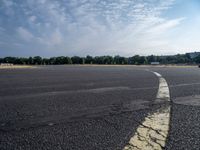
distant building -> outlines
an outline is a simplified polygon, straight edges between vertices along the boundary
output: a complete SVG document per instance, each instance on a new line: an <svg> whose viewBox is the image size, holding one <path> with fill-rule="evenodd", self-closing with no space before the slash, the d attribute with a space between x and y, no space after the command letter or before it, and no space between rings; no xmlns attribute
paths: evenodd
<svg viewBox="0 0 200 150"><path fill-rule="evenodd" d="M200 52L193 52L191 53L185 53L187 54L191 57L189 58L193 58L192 59L200 55Z"/></svg>
<svg viewBox="0 0 200 150"><path fill-rule="evenodd" d="M151 62L151 65L159 65L161 63L157 62Z"/></svg>

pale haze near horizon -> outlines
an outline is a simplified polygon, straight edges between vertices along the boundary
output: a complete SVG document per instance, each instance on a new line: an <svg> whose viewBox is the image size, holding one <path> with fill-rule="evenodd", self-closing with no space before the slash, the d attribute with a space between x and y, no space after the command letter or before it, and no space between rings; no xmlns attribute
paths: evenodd
<svg viewBox="0 0 200 150"><path fill-rule="evenodd" d="M34 56L39 55L45 57L65 55L71 56L75 55L82 56L90 55L94 56L101 55L115 55L130 56L138 54L141 55L171 55L181 53L191 52L200 50L200 0L110 0L28 0L19 2L18 0L0 0L0 57L11 56Z"/></svg>

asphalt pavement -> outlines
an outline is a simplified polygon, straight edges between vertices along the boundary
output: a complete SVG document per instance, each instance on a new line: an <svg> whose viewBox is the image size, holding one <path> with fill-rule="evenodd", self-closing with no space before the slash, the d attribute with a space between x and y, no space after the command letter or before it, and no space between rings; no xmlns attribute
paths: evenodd
<svg viewBox="0 0 200 150"><path fill-rule="evenodd" d="M198 96L200 93L200 69L196 67L146 67L124 66L43 66L43 67L20 69L0 69L0 149L4 150L15 149L50 149L55 150L60 149L75 150L79 149L98 150L122 150L136 132L137 129L149 114L153 113L157 110L162 108L164 104L155 102L159 86L159 81L157 76L150 71L154 71L160 73L165 79L169 85L171 105L169 132L166 143L165 149L199 149L200 145L200 102Z"/></svg>

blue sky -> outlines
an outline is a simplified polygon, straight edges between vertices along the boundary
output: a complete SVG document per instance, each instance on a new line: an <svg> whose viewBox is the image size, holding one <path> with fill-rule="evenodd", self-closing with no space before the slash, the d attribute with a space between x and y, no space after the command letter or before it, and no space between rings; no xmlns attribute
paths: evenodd
<svg viewBox="0 0 200 150"><path fill-rule="evenodd" d="M200 50L200 0L111 0L26 0L0 0L0 57L9 56L32 56L39 55L47 57L53 56L66 55L70 56L77 55L81 56L90 55L114 55L131 56L136 54L143 55L148 55L152 54L159 55L174 54Z"/></svg>

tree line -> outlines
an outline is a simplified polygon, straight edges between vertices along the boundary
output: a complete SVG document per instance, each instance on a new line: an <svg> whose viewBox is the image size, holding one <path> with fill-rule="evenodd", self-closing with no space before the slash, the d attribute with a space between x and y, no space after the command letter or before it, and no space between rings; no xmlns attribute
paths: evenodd
<svg viewBox="0 0 200 150"><path fill-rule="evenodd" d="M85 57L73 56L74 57L63 56L47 58L43 58L39 56L31 57L27 58L19 57L10 57L0 58L0 63L10 63L15 64L34 65L53 65L72 64L121 64L119 65L127 64L140 65L151 64L151 62L158 62L161 64L193 64L200 63L200 55L194 58L191 58L189 54L176 54L178 55L166 56L157 56L153 55L147 56L141 56L137 55L130 57L123 57L118 55L113 57L114 56L98 56L94 57L90 56L89 55Z"/></svg>

